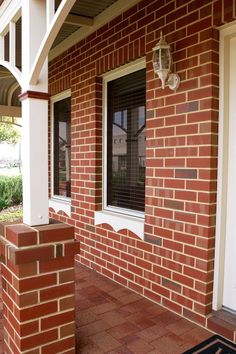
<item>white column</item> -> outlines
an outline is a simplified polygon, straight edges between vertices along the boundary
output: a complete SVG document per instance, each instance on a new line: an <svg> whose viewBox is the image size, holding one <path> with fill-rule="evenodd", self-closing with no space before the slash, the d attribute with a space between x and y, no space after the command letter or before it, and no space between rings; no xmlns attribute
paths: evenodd
<svg viewBox="0 0 236 354"><path fill-rule="evenodd" d="M23 133L22 138L23 188L23 222L31 226L48 224L49 220L48 189L48 102L47 98L48 86L48 64L46 60L36 85L29 85L29 79L30 73L36 54L46 32L47 24L46 0L24 0L22 3L22 93L21 97L22 103L22 113Z"/></svg>
<svg viewBox="0 0 236 354"><path fill-rule="evenodd" d="M49 204L48 199L48 100L35 97L29 97L32 93L22 99L22 123L23 121L22 134L23 137L22 142L23 179L23 221L28 225L33 226L37 225L48 224L49 220L48 213Z"/></svg>

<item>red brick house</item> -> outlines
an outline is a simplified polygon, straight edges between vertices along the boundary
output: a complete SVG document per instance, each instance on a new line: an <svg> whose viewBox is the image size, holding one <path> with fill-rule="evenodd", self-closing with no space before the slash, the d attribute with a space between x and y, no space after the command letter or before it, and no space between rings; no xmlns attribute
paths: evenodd
<svg viewBox="0 0 236 354"><path fill-rule="evenodd" d="M31 226L47 224L49 198L50 217L74 227L75 237L80 243L80 253L75 259L100 273L187 318L235 340L236 327L233 323L236 309L236 275L235 198L235 132L236 48L236 1L166 0L92 1L76 1L55 1L55 6L61 13L54 12L47 29L52 35L45 39L39 36L36 52L33 38L22 38L22 48L30 43L29 56L22 57L21 65L12 65L11 52L6 39L13 22L17 29L21 14L8 24L8 7L2 9L3 25L0 18L0 33L1 37L0 66L9 70L21 84L22 116L28 122L24 137L31 154L24 160L28 162L25 174L25 224ZM180 82L176 90L161 87L161 82L153 69L153 49L159 40L161 31L166 41L170 45L173 62L172 72L179 74ZM0 82L7 83L0 88L0 108L20 110L20 104L14 94L8 104L2 98L9 87L4 76L5 69L0 72ZM38 147L45 149L48 140L49 161L47 169L46 151L36 157L33 152ZM28 7L16 13L28 12L28 19L40 9ZM34 202L39 199L39 210L34 211ZM39 174L44 186L37 189ZM51 13L49 7L40 16ZM30 50L37 54L31 60ZM34 32L38 26L30 22ZM35 110L38 121L33 120ZM22 33L25 25L22 17ZM42 113L45 117L42 129Z"/></svg>

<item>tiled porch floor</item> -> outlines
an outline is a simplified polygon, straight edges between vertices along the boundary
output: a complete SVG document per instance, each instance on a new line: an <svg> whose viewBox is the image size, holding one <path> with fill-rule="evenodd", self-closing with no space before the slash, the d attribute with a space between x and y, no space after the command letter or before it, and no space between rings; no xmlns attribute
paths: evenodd
<svg viewBox="0 0 236 354"><path fill-rule="evenodd" d="M106 353L113 354L165 354L174 354L181 353L212 335L210 332L192 323L138 295L112 281L77 263L76 270L76 322L77 354L102 354ZM3 354L2 343L2 322L0 325L0 354ZM0 303L1 319L2 317L2 303Z"/></svg>
<svg viewBox="0 0 236 354"><path fill-rule="evenodd" d="M76 291L77 313L77 353L86 354L102 354L106 353L113 354L142 354L146 353L153 354L166 353L170 354L181 353L207 338L213 335L212 333L198 326L161 307L102 276L80 265L76 266Z"/></svg>

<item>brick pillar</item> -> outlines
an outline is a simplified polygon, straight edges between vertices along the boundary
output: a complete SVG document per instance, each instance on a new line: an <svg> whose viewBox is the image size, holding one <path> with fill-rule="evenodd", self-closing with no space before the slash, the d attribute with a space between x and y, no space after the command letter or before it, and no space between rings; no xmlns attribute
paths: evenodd
<svg viewBox="0 0 236 354"><path fill-rule="evenodd" d="M35 354L58 353L62 352L69 354L75 353L75 313L74 290L74 255L79 253L79 243L74 240L74 228L62 223L57 223L44 226L30 227L24 224L7 225L2 228L0 245L1 245L2 274L3 294L3 317L5 353L28 353Z"/></svg>

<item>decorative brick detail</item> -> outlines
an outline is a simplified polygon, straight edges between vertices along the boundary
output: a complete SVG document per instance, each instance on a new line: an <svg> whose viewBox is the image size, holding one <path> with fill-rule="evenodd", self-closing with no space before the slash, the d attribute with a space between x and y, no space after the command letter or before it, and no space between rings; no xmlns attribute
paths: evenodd
<svg viewBox="0 0 236 354"><path fill-rule="evenodd" d="M74 240L74 229L70 226L59 222L45 226L31 227L21 224L4 226L0 229L5 232L0 236L0 245L2 264L3 298L4 316L3 320L4 326L4 343L6 352L22 353L26 351L38 353L44 353L62 351L66 350L75 353L75 315L74 292L74 255L80 252L79 242ZM57 250L59 244L61 251L58 255Z"/></svg>

